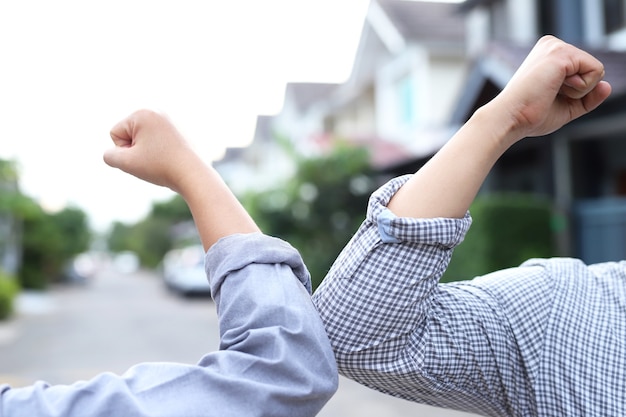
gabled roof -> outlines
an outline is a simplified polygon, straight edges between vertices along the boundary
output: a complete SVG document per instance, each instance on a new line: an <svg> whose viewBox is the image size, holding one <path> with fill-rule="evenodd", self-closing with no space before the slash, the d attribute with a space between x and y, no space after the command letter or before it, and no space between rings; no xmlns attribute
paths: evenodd
<svg viewBox="0 0 626 417"><path fill-rule="evenodd" d="M298 110L303 111L316 102L332 93L340 84L316 83L306 83L288 83L286 89L286 95L291 96Z"/></svg>
<svg viewBox="0 0 626 417"><path fill-rule="evenodd" d="M490 100L503 89L532 48L532 46L523 46L496 42L491 44L481 56L476 59L467 77L464 90L460 96L452 117L451 123L458 125L464 123L475 110ZM612 95L610 99L626 95L626 52L621 52L583 48L597 58L604 64L606 73L605 78L612 86Z"/></svg>
<svg viewBox="0 0 626 417"><path fill-rule="evenodd" d="M364 84L369 84L375 76L379 61L385 61L394 56L407 53L411 47L417 45L437 54L444 54L463 55L465 47L465 18L459 10L459 6L449 3L400 0L371 0L364 23L351 73L346 85L353 85L357 90Z"/></svg>
<svg viewBox="0 0 626 417"><path fill-rule="evenodd" d="M460 4L459 8L461 12L466 12L476 7L481 6L486 6L492 3L494 3L502 0L465 0L464 2Z"/></svg>
<svg viewBox="0 0 626 417"><path fill-rule="evenodd" d="M274 116L264 115L258 115L256 120L255 131L253 140L262 142L264 141L271 140L272 134L272 121L274 118Z"/></svg>
<svg viewBox="0 0 626 417"><path fill-rule="evenodd" d="M449 41L461 41L465 36L465 18L459 11L459 6L449 3L427 2L396 0L377 0L378 3L404 39L408 41L422 41L426 40Z"/></svg>

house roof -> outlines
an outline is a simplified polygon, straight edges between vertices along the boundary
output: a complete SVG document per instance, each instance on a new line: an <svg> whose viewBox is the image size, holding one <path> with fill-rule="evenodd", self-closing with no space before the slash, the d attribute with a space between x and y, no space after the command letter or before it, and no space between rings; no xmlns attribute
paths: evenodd
<svg viewBox="0 0 626 417"><path fill-rule="evenodd" d="M303 83L288 83L286 89L286 95L290 95L299 111L305 110L311 105L323 98L327 96L339 86L339 84L315 83L301 82Z"/></svg>
<svg viewBox="0 0 626 417"><path fill-rule="evenodd" d="M258 115L256 120L255 131L253 140L257 141L265 141L271 138L272 134L272 121L274 118L274 116L264 115Z"/></svg>
<svg viewBox="0 0 626 417"><path fill-rule="evenodd" d="M410 1L400 0L377 0L380 6L406 41L418 40L422 41L428 39L440 41L461 41L465 36L465 18L459 11L458 5L447 3Z"/></svg>
<svg viewBox="0 0 626 417"><path fill-rule="evenodd" d="M460 11L465 12L466 12L478 6L485 6L502 0L465 0L458 6Z"/></svg>

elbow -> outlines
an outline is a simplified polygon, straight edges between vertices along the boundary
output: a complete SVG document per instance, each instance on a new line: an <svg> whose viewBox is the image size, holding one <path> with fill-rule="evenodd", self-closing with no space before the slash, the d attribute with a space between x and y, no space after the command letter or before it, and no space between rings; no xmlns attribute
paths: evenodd
<svg viewBox="0 0 626 417"><path fill-rule="evenodd" d="M324 357L322 360L314 364L310 363L304 364L297 369L292 369L290 373L292 374L291 399L287 401L293 405L289 407L289 417L301 416L302 417L311 417L317 415L333 396L336 392L338 388L338 373L334 358L330 361L328 357ZM297 385L300 389L294 389Z"/></svg>
<svg viewBox="0 0 626 417"><path fill-rule="evenodd" d="M272 367L276 370L278 365L282 367L280 379L285 389L284 393L288 393L287 403L291 404L288 415L292 417L299 416L305 417L317 415L336 392L338 388L339 380L336 360L326 333L314 332L307 332L308 337L302 339L290 346L297 346L297 355L291 355L289 359L283 358Z"/></svg>
<svg viewBox="0 0 626 417"><path fill-rule="evenodd" d="M322 405L329 401L338 389L339 380L337 367L335 359L330 351L329 355L325 355L319 363L323 366L319 366L316 375L316 380L313 385L313 389L317 394L316 396L320 398Z"/></svg>

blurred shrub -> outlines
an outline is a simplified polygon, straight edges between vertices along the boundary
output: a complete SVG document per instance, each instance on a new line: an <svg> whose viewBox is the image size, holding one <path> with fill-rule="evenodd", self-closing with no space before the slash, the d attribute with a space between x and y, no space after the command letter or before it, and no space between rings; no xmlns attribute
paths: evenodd
<svg viewBox="0 0 626 417"><path fill-rule="evenodd" d="M0 320L4 320L11 316L13 312L13 308L15 296L18 295L19 287L13 277L0 271Z"/></svg>
<svg viewBox="0 0 626 417"><path fill-rule="evenodd" d="M18 173L14 162L0 160L0 220L9 225L9 230L20 230L8 237L5 230L0 238L0 252L4 247L21 246L21 263L16 277L23 288L44 289L50 281L60 278L67 261L77 254L87 249L91 239L87 216L82 210L72 207L67 207L60 211L53 213L46 212L35 200L21 193L18 186Z"/></svg>
<svg viewBox="0 0 626 417"><path fill-rule="evenodd" d="M49 283L58 279L62 276L65 265L74 256L84 251L89 247L91 235L86 214L81 209L69 207L55 213L48 213L34 204L27 213L23 215L22 263L18 276L22 288L37 289L45 289Z"/></svg>
<svg viewBox="0 0 626 417"><path fill-rule="evenodd" d="M277 184L276 189L260 192L251 192L241 198L243 204L265 233L282 238L299 250L311 274L313 289L319 285L337 256L356 230L365 217L367 200L376 183L371 179L368 151L364 148L342 144L338 144L330 154L316 157L301 157L296 161L297 171L286 183Z"/></svg>
<svg viewBox="0 0 626 417"><path fill-rule="evenodd" d="M197 231L193 225L191 213L186 203L178 194L166 201L153 203L150 212L144 219L132 224L127 224L119 222L115 222L107 237L108 248L115 253L130 251L137 255L142 266L148 268L156 268L166 253L178 244L195 243L199 241ZM180 228L185 229L184 233L180 232ZM185 234L184 238L179 235Z"/></svg>
<svg viewBox="0 0 626 417"><path fill-rule="evenodd" d="M527 259L535 257L551 257L557 255L552 226L554 215L551 203L547 200L532 195L511 193L509 194L490 194L477 197L470 210L473 218L473 223L464 241L456 248L448 269L440 282L448 282L469 279L497 270L517 266Z"/></svg>

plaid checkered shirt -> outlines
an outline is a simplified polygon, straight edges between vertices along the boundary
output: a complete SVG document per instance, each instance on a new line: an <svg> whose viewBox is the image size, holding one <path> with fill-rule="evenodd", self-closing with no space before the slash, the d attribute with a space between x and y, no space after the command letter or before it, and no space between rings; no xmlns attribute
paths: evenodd
<svg viewBox="0 0 626 417"><path fill-rule="evenodd" d="M452 256L453 248L462 241L472 221L469 213L462 219L437 218L419 219L395 217L386 207L389 200L410 176L403 176L390 181L371 196L366 220L340 255L313 298L331 340L340 371L345 376L384 393L417 402L492 416L626 416L626 261L588 265L571 258L532 259L518 267L496 272L471 280L452 283L438 283Z"/></svg>

